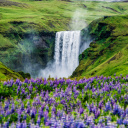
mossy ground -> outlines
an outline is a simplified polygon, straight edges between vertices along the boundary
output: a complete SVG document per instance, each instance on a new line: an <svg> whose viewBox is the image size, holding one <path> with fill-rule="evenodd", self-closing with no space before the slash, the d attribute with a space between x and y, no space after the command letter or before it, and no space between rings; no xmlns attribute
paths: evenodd
<svg viewBox="0 0 128 128"><path fill-rule="evenodd" d="M98 24L96 24L97 21L92 22L89 27L90 34L94 36L95 40L90 44L90 48L86 49L80 56L80 64L75 71L72 76L77 76L88 77L92 76L101 75L107 76L111 75L113 76L114 74L118 75L122 74L123 75L127 75L128 73L128 55L127 57L128 51L128 16L115 16L111 17L103 18L99 21L98 20Z"/></svg>

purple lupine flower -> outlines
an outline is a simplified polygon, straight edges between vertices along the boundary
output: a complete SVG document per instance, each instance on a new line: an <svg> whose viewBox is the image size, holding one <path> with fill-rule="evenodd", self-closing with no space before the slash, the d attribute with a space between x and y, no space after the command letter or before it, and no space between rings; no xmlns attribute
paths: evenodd
<svg viewBox="0 0 128 128"><path fill-rule="evenodd" d="M25 110L24 109L24 104L22 102L21 107L21 111Z"/></svg>
<svg viewBox="0 0 128 128"><path fill-rule="evenodd" d="M122 123L123 125L123 119L122 118L117 120L117 124L121 125Z"/></svg>
<svg viewBox="0 0 128 128"><path fill-rule="evenodd" d="M45 91L41 92L41 96L43 99L45 95Z"/></svg>
<svg viewBox="0 0 128 128"><path fill-rule="evenodd" d="M82 122L80 122L77 127L78 128L85 128L85 124Z"/></svg>
<svg viewBox="0 0 128 128"><path fill-rule="evenodd" d="M95 114L97 110L96 106L95 105L92 109L92 112Z"/></svg>
<svg viewBox="0 0 128 128"><path fill-rule="evenodd" d="M64 99L59 102L64 105L65 103L66 105L66 101Z"/></svg>
<svg viewBox="0 0 128 128"><path fill-rule="evenodd" d="M21 114L18 114L18 120L19 122L21 118Z"/></svg>
<svg viewBox="0 0 128 128"><path fill-rule="evenodd" d="M41 118L45 115L43 115L43 111L41 110L40 109L38 113L40 118Z"/></svg>
<svg viewBox="0 0 128 128"><path fill-rule="evenodd" d="M110 101L112 106L116 103L115 102L112 98Z"/></svg>
<svg viewBox="0 0 128 128"><path fill-rule="evenodd" d="M48 117L44 117L44 123L45 125L48 120Z"/></svg>
<svg viewBox="0 0 128 128"><path fill-rule="evenodd" d="M25 120L22 124L22 128L27 128L27 124Z"/></svg>
<svg viewBox="0 0 128 128"><path fill-rule="evenodd" d="M36 101L33 101L32 105L35 106L36 106Z"/></svg>
<svg viewBox="0 0 128 128"><path fill-rule="evenodd" d="M45 125L46 126L51 126L52 125L51 121L47 119L47 121Z"/></svg>
<svg viewBox="0 0 128 128"><path fill-rule="evenodd" d="M30 102L28 100L27 104L27 108L30 107Z"/></svg>
<svg viewBox="0 0 128 128"><path fill-rule="evenodd" d="M33 83L36 83L36 81L32 78L29 80Z"/></svg>
<svg viewBox="0 0 128 128"><path fill-rule="evenodd" d="M108 111L112 109L110 103L111 102L107 102L105 106L105 111Z"/></svg>
<svg viewBox="0 0 128 128"><path fill-rule="evenodd" d="M48 117L48 111L45 111L44 113L44 117Z"/></svg>
<svg viewBox="0 0 128 128"><path fill-rule="evenodd" d="M98 118L100 114L100 110L98 109L95 114L95 119L97 119Z"/></svg>
<svg viewBox="0 0 128 128"><path fill-rule="evenodd" d="M17 96L20 91L20 86L18 86L17 91Z"/></svg>
<svg viewBox="0 0 128 128"><path fill-rule="evenodd" d="M20 82L20 79L16 79L15 85L16 83L18 87L19 84Z"/></svg>
<svg viewBox="0 0 128 128"><path fill-rule="evenodd" d="M79 112L81 115L84 111L85 110L81 107L80 106Z"/></svg>
<svg viewBox="0 0 128 128"><path fill-rule="evenodd" d="M113 114L116 115L116 114L120 116L121 116L122 111L119 107L119 106L115 104L113 110Z"/></svg>
<svg viewBox="0 0 128 128"><path fill-rule="evenodd" d="M50 80L50 85L52 88L53 84L53 81Z"/></svg>
<svg viewBox="0 0 128 128"><path fill-rule="evenodd" d="M56 110L55 106L53 106L52 110L55 114Z"/></svg>
<svg viewBox="0 0 128 128"><path fill-rule="evenodd" d="M40 117L38 117L37 122L38 126L40 126L40 121L41 123Z"/></svg>
<svg viewBox="0 0 128 128"><path fill-rule="evenodd" d="M29 83L28 79L26 78L24 81L24 83Z"/></svg>
<svg viewBox="0 0 128 128"><path fill-rule="evenodd" d="M103 106L103 101L102 99L99 103L99 108L101 109Z"/></svg>
<svg viewBox="0 0 128 128"><path fill-rule="evenodd" d="M80 106L81 106L81 101L77 101L77 105Z"/></svg>
<svg viewBox="0 0 128 128"><path fill-rule="evenodd" d="M18 122L16 125L16 128L22 128L23 127L23 123Z"/></svg>
<svg viewBox="0 0 128 128"><path fill-rule="evenodd" d="M103 123L104 121L103 117L102 119L99 119L99 124Z"/></svg>
<svg viewBox="0 0 128 128"><path fill-rule="evenodd" d="M89 110L89 112L92 112L92 107L89 105L87 105L87 106Z"/></svg>
<svg viewBox="0 0 128 128"><path fill-rule="evenodd" d="M12 78L10 81L10 85L12 88L12 84L13 86L14 81Z"/></svg>
<svg viewBox="0 0 128 128"><path fill-rule="evenodd" d="M86 121L86 125L89 125L93 123L93 118L92 117L88 117Z"/></svg>
<svg viewBox="0 0 128 128"><path fill-rule="evenodd" d="M28 115L29 113L30 115L30 107L28 107L26 111Z"/></svg>
<svg viewBox="0 0 128 128"><path fill-rule="evenodd" d="M23 117L23 120L26 120L27 116L26 113Z"/></svg>
<svg viewBox="0 0 128 128"><path fill-rule="evenodd" d="M0 109L0 112L3 117L5 113L3 109Z"/></svg>
<svg viewBox="0 0 128 128"><path fill-rule="evenodd" d="M7 84L6 80L3 85L7 85Z"/></svg>
<svg viewBox="0 0 128 128"><path fill-rule="evenodd" d="M46 109L49 113L49 108L47 104Z"/></svg>
<svg viewBox="0 0 128 128"><path fill-rule="evenodd" d="M56 88L57 86L57 84L53 84L55 85L52 87Z"/></svg>
<svg viewBox="0 0 128 128"><path fill-rule="evenodd" d="M33 107L30 114L31 114L31 118L35 118L36 114L36 109Z"/></svg>
<svg viewBox="0 0 128 128"><path fill-rule="evenodd" d="M127 126L128 126L128 117L127 117L123 120L123 124Z"/></svg>
<svg viewBox="0 0 128 128"><path fill-rule="evenodd" d="M118 79L118 76L116 76L115 79Z"/></svg>
<svg viewBox="0 0 128 128"><path fill-rule="evenodd" d="M32 92L33 88L32 83L29 87L29 91Z"/></svg>
<svg viewBox="0 0 128 128"><path fill-rule="evenodd" d="M14 113L15 111L15 106L13 102L11 109L11 113Z"/></svg>
<svg viewBox="0 0 128 128"><path fill-rule="evenodd" d="M6 111L6 116L10 115L11 113L11 111L9 110Z"/></svg>
<svg viewBox="0 0 128 128"><path fill-rule="evenodd" d="M5 105L4 110L7 111L9 107L9 102L7 102L9 101L5 102Z"/></svg>
<svg viewBox="0 0 128 128"><path fill-rule="evenodd" d="M44 83L42 84L46 85L48 83L46 79L44 79Z"/></svg>
<svg viewBox="0 0 128 128"><path fill-rule="evenodd" d="M4 128L9 128L9 121L8 121L4 124Z"/></svg>
<svg viewBox="0 0 128 128"><path fill-rule="evenodd" d="M58 116L60 120L61 117L61 113L59 109L57 112L57 116Z"/></svg>
<svg viewBox="0 0 128 128"><path fill-rule="evenodd" d="M37 105L41 105L42 104L39 98L37 101Z"/></svg>
<svg viewBox="0 0 128 128"><path fill-rule="evenodd" d="M21 88L21 93L24 94L25 92L25 88Z"/></svg>
<svg viewBox="0 0 128 128"><path fill-rule="evenodd" d="M42 112L43 111L45 107L45 102L41 107Z"/></svg>

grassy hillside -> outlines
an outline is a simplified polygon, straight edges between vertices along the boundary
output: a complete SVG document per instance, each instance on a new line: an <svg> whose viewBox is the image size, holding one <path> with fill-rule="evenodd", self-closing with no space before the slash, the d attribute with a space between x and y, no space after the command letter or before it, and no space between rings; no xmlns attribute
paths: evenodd
<svg viewBox="0 0 128 128"><path fill-rule="evenodd" d="M115 2L111 3L103 2L81 2L77 1L71 2L56 0L51 0L47 1L45 0L41 1L27 0L2 0L2 2L0 2L0 20L1 32L5 32L9 29L14 29L15 26L15 31L20 31L18 30L25 31L27 27L28 29L29 27L28 33L32 29L40 31L42 31L42 29L46 31L57 31L68 30L69 24L70 21L73 16L75 11L78 10L83 14L80 18L83 19L89 23L93 20L103 16L110 15L116 15L127 14L128 12L128 7L127 9L128 3L126 2ZM16 27L19 26L19 28Z"/></svg>
<svg viewBox="0 0 128 128"><path fill-rule="evenodd" d="M33 65L34 62L40 64L35 67L45 67L48 61L52 60L54 53L54 49L55 35L56 31L71 30L70 24L76 22L71 20L73 17L78 17L79 20L80 21L84 21L88 24L94 20L104 16L123 15L128 14L128 2L115 2L111 3L103 2L82 2L70 0L70 2L66 1L54 0L44 0L40 1L30 0L0 0L0 60L3 64L16 71L23 70L25 65L24 62L29 62ZM38 43L40 45L34 45ZM81 14L79 15L77 16L77 14ZM29 66L31 65L27 65L27 67ZM34 67L31 68L34 69ZM34 72L36 71L31 71Z"/></svg>
<svg viewBox="0 0 128 128"><path fill-rule="evenodd" d="M19 78L19 79L23 80L23 78L20 74L15 72L11 70L5 66L0 62L0 81L8 80L9 79L13 79L11 78L15 79Z"/></svg>
<svg viewBox="0 0 128 128"><path fill-rule="evenodd" d="M111 17L105 17L98 20L93 21L89 26L88 29L90 33L94 39L94 41L90 44L90 48L86 49L79 57L80 61L80 64L75 71L72 76L72 77L77 76L84 76L89 77L91 76L102 75L106 76L113 75L116 73L116 75L120 75L120 74L124 75L128 74L128 55L127 57L128 51L128 16L113 16ZM84 33L88 30L84 30L82 32Z"/></svg>

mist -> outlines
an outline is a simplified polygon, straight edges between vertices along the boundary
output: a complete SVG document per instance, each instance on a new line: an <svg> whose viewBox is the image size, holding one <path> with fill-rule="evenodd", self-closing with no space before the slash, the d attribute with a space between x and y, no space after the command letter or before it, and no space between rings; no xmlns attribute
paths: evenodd
<svg viewBox="0 0 128 128"><path fill-rule="evenodd" d="M83 17L85 15L87 15L86 10L82 9L76 9L76 10L73 15L72 19L69 26L70 28L70 30L74 31L81 30L87 26L88 25L86 21Z"/></svg>
<svg viewBox="0 0 128 128"><path fill-rule="evenodd" d="M22 71L26 73L30 73L30 74L32 78L36 78L38 74L38 73L41 68L40 64L39 64L37 59L37 55L34 54L34 52L37 48L35 44L33 43L33 39L34 35L30 35L27 39L25 39L22 41L18 43L18 50L19 48L22 54L21 58L21 62L22 66L18 66L17 72L18 71Z"/></svg>

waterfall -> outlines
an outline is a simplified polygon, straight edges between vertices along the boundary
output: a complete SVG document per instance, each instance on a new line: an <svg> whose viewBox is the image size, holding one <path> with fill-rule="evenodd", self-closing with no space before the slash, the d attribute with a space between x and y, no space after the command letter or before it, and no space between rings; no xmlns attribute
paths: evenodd
<svg viewBox="0 0 128 128"><path fill-rule="evenodd" d="M56 78L65 77L69 77L73 72L79 64L79 56L80 50L79 52L80 46L80 31L61 31L56 33L55 47L54 58L54 63L49 63L45 69L41 71L40 76L47 78L48 78L50 74L50 77L58 77Z"/></svg>
<svg viewBox="0 0 128 128"><path fill-rule="evenodd" d="M78 66L79 62L78 57L79 57L80 41L80 31L63 31L61 32L57 32L56 34L55 51L55 57L54 55L55 65L56 71L59 70L60 72L61 73L57 72L59 73L61 77L66 77L70 76L77 66Z"/></svg>

